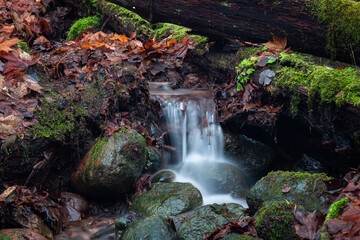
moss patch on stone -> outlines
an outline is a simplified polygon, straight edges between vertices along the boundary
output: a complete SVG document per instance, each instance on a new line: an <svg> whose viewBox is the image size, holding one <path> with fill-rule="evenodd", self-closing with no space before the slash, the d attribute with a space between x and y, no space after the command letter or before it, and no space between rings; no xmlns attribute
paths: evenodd
<svg viewBox="0 0 360 240"><path fill-rule="evenodd" d="M256 220L255 228L259 236L265 239L275 240L286 239L294 239L297 237L294 224L296 220L292 212L292 211L296 204L286 201L284 202L266 202L263 206L259 211L258 216Z"/></svg>
<svg viewBox="0 0 360 240"><path fill-rule="evenodd" d="M19 42L14 45L16 47L22 48L21 49L27 53L29 53L29 48L27 43L22 41Z"/></svg>
<svg viewBox="0 0 360 240"><path fill-rule="evenodd" d="M306 89L308 93L308 103L311 109L312 102L320 99L320 103L330 104L334 103L338 106L349 104L359 107L360 105L360 95L358 94L360 90L360 72L352 67L339 68L334 68L323 65L317 65L307 58L298 54L289 54L282 57L280 64L281 64L276 71L275 84L276 87L290 91L295 98L299 97L299 92L300 88ZM296 107L294 104L292 111L296 116ZM295 105L300 102L296 99L292 101Z"/></svg>
<svg viewBox="0 0 360 240"><path fill-rule="evenodd" d="M332 204L329 208L328 213L325 220L325 223L330 219L338 218L339 216L340 211L345 208L350 201L350 199L346 197L342 197L341 199Z"/></svg>
<svg viewBox="0 0 360 240"><path fill-rule="evenodd" d="M326 192L327 190L324 180L328 180L331 179L324 174L313 174L305 172L297 172L277 171L275 172L271 172L256 183L254 187L250 191L246 199L251 211L255 212L262 203L268 201L290 201L302 206L309 211L319 210L320 209L325 210L330 206L331 200ZM283 192L283 188L288 189L288 192Z"/></svg>
<svg viewBox="0 0 360 240"><path fill-rule="evenodd" d="M352 0L321 0L317 1L307 0L307 4L310 8L310 11L318 17L319 23L327 25L327 47L332 56L336 56L337 49L344 48L348 49L351 51L360 50L360 6L360 2Z"/></svg>
<svg viewBox="0 0 360 240"><path fill-rule="evenodd" d="M58 101L50 102L45 101L41 106L41 109L35 111L35 118L40 122L32 128L32 132L35 138L47 138L56 140L60 141L64 141L68 138L71 139L75 139L77 134L80 134L82 129L85 131L83 128L85 124L84 113L83 109L79 106L70 102L68 107L60 108Z"/></svg>
<svg viewBox="0 0 360 240"><path fill-rule="evenodd" d="M80 35L80 33L84 32L87 28L91 27L95 28L99 27L101 22L101 18L98 16L92 16L84 18L78 20L72 25L68 34L66 40L72 40L76 38Z"/></svg>

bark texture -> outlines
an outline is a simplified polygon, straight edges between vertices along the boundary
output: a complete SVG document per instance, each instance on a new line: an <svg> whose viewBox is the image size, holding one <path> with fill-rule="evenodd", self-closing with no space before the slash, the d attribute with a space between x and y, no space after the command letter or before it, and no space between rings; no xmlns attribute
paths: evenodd
<svg viewBox="0 0 360 240"><path fill-rule="evenodd" d="M326 49L326 26L319 25L317 18L308 11L304 0L285 0L281 1L267 0L228 0L224 1L214 0L146 0L110 0L110 1L133 11L153 22L169 22L188 27L199 33L212 36L216 38L234 38L252 42L261 43L266 42L271 39L271 32L280 37L286 36L288 40L288 46L295 50L314 54L322 56L328 56ZM338 60L352 61L350 53L340 50L336 56Z"/></svg>

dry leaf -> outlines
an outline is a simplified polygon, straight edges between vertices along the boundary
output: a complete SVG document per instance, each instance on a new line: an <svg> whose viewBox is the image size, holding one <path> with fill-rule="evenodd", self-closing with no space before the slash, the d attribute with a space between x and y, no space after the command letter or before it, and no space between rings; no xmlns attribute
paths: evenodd
<svg viewBox="0 0 360 240"><path fill-rule="evenodd" d="M280 38L276 36L272 33L271 33L273 40L263 44L264 45L271 49L278 50L276 49L283 50L286 48L287 43L287 39L286 37L282 38Z"/></svg>
<svg viewBox="0 0 360 240"><path fill-rule="evenodd" d="M7 53L14 50L15 49L10 48L14 45L19 42L21 41L17 38L13 38L15 39L11 39L6 41L2 43L0 43L0 51L3 51Z"/></svg>

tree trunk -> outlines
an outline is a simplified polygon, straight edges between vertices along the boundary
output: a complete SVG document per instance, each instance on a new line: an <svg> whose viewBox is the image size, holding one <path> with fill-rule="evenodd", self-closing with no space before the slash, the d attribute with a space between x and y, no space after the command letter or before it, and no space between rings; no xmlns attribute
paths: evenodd
<svg viewBox="0 0 360 240"><path fill-rule="evenodd" d="M112 2L135 12L154 23L157 22L169 22L188 27L201 34L209 35L218 38L233 38L258 43L264 43L271 39L270 31L280 38L286 36L288 41L288 46L297 51L306 52L322 56L328 56L326 50L326 26L319 25L316 17L306 10L305 0L284 0L280 1L268 0L226 0L222 1L216 0L121 0L109 0ZM341 49L337 56L337 59L349 62L353 61L350 54Z"/></svg>

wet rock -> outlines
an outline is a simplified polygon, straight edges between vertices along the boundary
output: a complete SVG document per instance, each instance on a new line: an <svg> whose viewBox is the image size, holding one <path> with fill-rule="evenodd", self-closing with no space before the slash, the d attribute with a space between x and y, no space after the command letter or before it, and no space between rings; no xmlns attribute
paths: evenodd
<svg viewBox="0 0 360 240"><path fill-rule="evenodd" d="M174 232L171 228L166 218L159 216L154 215L141 220L136 220L130 224L120 239L125 240L141 240L145 239L164 240L168 240L175 239Z"/></svg>
<svg viewBox="0 0 360 240"><path fill-rule="evenodd" d="M147 161L144 167L143 172L150 173L154 173L160 169L164 162L161 153L154 147L147 147Z"/></svg>
<svg viewBox="0 0 360 240"><path fill-rule="evenodd" d="M234 134L224 130L224 149L225 153L230 160L240 165L242 169L243 169L250 174L254 174L258 173L269 165L273 160L275 156L274 150L268 146L258 141L252 139L240 134Z"/></svg>
<svg viewBox="0 0 360 240"><path fill-rule="evenodd" d="M192 184L188 183L182 183L174 182L172 183L155 183L150 190L137 196L133 199L130 211L136 212L138 214L144 216L157 215L170 216L174 216L184 212L189 211L196 207L200 206L202 203L202 197L200 191L193 186Z"/></svg>
<svg viewBox="0 0 360 240"><path fill-rule="evenodd" d="M275 77L275 72L274 72L271 70L268 69L263 71L260 74L259 78L259 82L260 84L265 86L270 84L272 80L273 77Z"/></svg>
<svg viewBox="0 0 360 240"><path fill-rule="evenodd" d="M312 173L324 172L324 169L321 163L315 159L310 157L305 154L303 154L302 158L294 165L292 169L296 171L304 171Z"/></svg>
<svg viewBox="0 0 360 240"><path fill-rule="evenodd" d="M168 170L164 170L156 174L155 175L152 179L152 183L160 182L169 183L173 182L175 180L176 176L173 172Z"/></svg>
<svg viewBox="0 0 360 240"><path fill-rule="evenodd" d="M299 236L296 235L295 225L297 221L294 216L292 211L295 206L292 202L287 201L285 202L265 202L259 210L257 214L255 228L259 236L260 237L266 239L280 239L278 240L287 239L295 239ZM303 211L305 215L307 213L302 207L296 211Z"/></svg>
<svg viewBox="0 0 360 240"><path fill-rule="evenodd" d="M307 210L311 212L315 210L325 210L330 206L331 202L330 196L328 195L326 186L323 180L327 180L331 179L324 174L312 174L305 172L289 172L277 171L275 172L271 172L266 176L257 182L254 187L251 188L249 193L246 198L250 211L254 213L263 202L270 201L284 201L286 200L302 206Z"/></svg>
<svg viewBox="0 0 360 240"><path fill-rule="evenodd" d="M184 176L188 176L190 177L200 184L205 187L208 193L230 193L236 197L245 197L248 191L248 186L245 175L236 167L227 163L219 162L203 161L205 162L185 163L181 170L181 174Z"/></svg>
<svg viewBox="0 0 360 240"><path fill-rule="evenodd" d="M198 240L204 239L206 235L211 233L222 226L230 221L235 221L245 216L244 209L241 205L233 203L228 204L224 204L220 205L218 204L206 205L195 209L189 212L181 214L173 218L174 225L177 231L177 237L183 240L190 239L195 240L200 239Z"/></svg>
<svg viewBox="0 0 360 240"><path fill-rule="evenodd" d="M125 229L134 221L140 219L142 219L143 218L135 213L128 213L116 220L115 225L115 235L116 235L115 239L121 239L121 237Z"/></svg>
<svg viewBox="0 0 360 240"><path fill-rule="evenodd" d="M15 228L13 229L4 229L0 230L0 239L5 240L29 240L29 239L34 240L48 240L45 237L33 231L28 229Z"/></svg>
<svg viewBox="0 0 360 240"><path fill-rule="evenodd" d="M146 141L141 135L134 130L123 128L118 132L114 133L111 137L107 138L105 137L97 142L95 145L88 153L81 162L76 171L72 174L71 179L72 185L78 192L90 197L107 198L113 198L122 194L131 192L135 182L140 175L146 162Z"/></svg>
<svg viewBox="0 0 360 240"><path fill-rule="evenodd" d="M84 216L89 210L89 205L87 201L84 198L78 194L69 192L62 192L60 195L64 202L69 213L69 222L81 220L82 216Z"/></svg>

